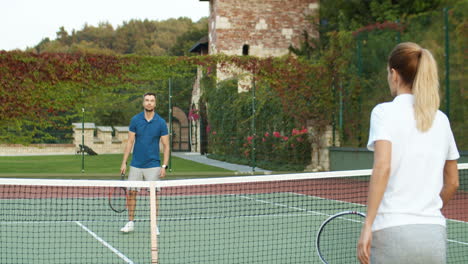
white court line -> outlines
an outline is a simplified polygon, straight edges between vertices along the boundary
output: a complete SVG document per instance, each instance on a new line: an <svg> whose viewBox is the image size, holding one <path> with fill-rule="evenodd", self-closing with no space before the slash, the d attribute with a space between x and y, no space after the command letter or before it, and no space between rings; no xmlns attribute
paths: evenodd
<svg viewBox="0 0 468 264"><path fill-rule="evenodd" d="M222 219L243 218L258 218L279 217L299 217L308 216L312 214L265 214L263 215L228 215L208 216L204 216L196 217L198 216L188 217L168 217L158 218L158 221L183 221L202 220L211 220Z"/></svg>
<svg viewBox="0 0 468 264"><path fill-rule="evenodd" d="M129 264L133 264L135 263L118 250L104 240L88 228L78 221L75 221L76 224L86 231L98 241L103 245L108 248L113 252L127 263Z"/></svg>
<svg viewBox="0 0 468 264"><path fill-rule="evenodd" d="M447 239L448 242L456 243L464 245L467 245L468 247L468 243L466 242L459 241L455 240Z"/></svg>
<svg viewBox="0 0 468 264"><path fill-rule="evenodd" d="M280 207L284 207L293 209L298 211L302 211L308 213L316 215L331 216L328 214L315 211L308 210L303 208L296 207L292 207L288 205L277 203L272 202L254 198L249 197L244 195L240 195L241 198L246 199L253 200L260 203L271 204Z"/></svg>
<svg viewBox="0 0 468 264"><path fill-rule="evenodd" d="M21 221L11 221L5 220L7 221L0 221L0 224L5 225L9 225L26 224L31 225L38 224L42 225L43 224L49 224L70 223L75 223L78 221L72 220L41 220ZM83 220L80 222L94 222L101 223L120 222L124 222L129 220L125 218L122 219L118 220Z"/></svg>
<svg viewBox="0 0 468 264"><path fill-rule="evenodd" d="M280 207L285 207L301 211L318 215L331 216L331 215L314 211L309 210L302 208L294 207L283 204L272 202L260 199L253 198L243 195L238 196L245 199L253 200L260 203L269 204L274 205ZM448 242L460 244L464 245L468 245L468 243L466 242L459 241L457 240L447 239ZM297 193L291 192L289 193L293 193L292 194L304 196L305 195ZM365 206L360 204L350 203L351 204ZM341 201L333 200L334 201L346 203L346 202ZM312 197L314 196L309 196Z"/></svg>

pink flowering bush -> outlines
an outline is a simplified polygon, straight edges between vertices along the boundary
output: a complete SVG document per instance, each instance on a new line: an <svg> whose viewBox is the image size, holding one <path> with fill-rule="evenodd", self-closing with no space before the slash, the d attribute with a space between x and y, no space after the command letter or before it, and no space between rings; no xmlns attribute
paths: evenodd
<svg viewBox="0 0 468 264"><path fill-rule="evenodd" d="M238 93L237 88L237 82L227 81L219 84L204 95L210 103L208 107L208 116L206 133L208 140L208 151L210 158L277 171L299 171L304 170L311 160L311 145L307 129L301 125L294 126L300 122L287 115L282 107L277 94L267 87L257 88L255 107L255 116L253 111L252 94L248 92Z"/></svg>
<svg viewBox="0 0 468 264"><path fill-rule="evenodd" d="M200 119L199 110L197 109L191 109L189 112L188 119L192 121L196 121Z"/></svg>

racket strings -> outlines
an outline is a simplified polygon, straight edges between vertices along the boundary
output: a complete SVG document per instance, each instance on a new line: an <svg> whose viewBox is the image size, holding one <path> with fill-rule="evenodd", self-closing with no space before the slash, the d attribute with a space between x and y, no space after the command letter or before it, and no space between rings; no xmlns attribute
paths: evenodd
<svg viewBox="0 0 468 264"><path fill-rule="evenodd" d="M117 187L112 190L112 191L109 198L109 204L112 210L119 213L125 211L128 205L127 196L127 192L125 188L121 187Z"/></svg>
<svg viewBox="0 0 468 264"><path fill-rule="evenodd" d="M356 250L357 241L358 241L364 218L361 216L353 214L348 214L339 216L332 219L323 226L318 240L319 251L322 257L326 262L331 264L340 263L359 263L357 259Z"/></svg>

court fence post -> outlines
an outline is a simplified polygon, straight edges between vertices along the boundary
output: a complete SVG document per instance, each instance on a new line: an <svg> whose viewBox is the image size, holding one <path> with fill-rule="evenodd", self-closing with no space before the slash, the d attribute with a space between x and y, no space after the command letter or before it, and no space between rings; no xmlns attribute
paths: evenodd
<svg viewBox="0 0 468 264"><path fill-rule="evenodd" d="M168 110L169 115L168 119L169 125L169 161L168 168L169 166L169 171L172 171L172 156L173 136L173 118L172 99L172 78L169 78L168 80L169 96L168 101L169 99L168 105L169 109Z"/></svg>
<svg viewBox="0 0 468 264"><path fill-rule="evenodd" d="M445 96L446 104L445 109L446 109L445 113L450 120L450 55L449 50L450 52L449 41L450 41L449 34L449 19L448 21L449 12L448 14L449 8L445 7L443 10L444 17L444 21L445 51Z"/></svg>
<svg viewBox="0 0 468 264"><path fill-rule="evenodd" d="M82 157L82 165L81 172L83 173L85 172L84 155L84 145L85 147L84 140L84 125L85 113L85 109L83 106L82 111L82 143L80 147L80 149Z"/></svg>
<svg viewBox="0 0 468 264"><path fill-rule="evenodd" d="M252 115L253 115L251 120L252 132L252 174L256 173L255 172L256 162L256 90L256 86L255 77L253 78L252 93Z"/></svg>

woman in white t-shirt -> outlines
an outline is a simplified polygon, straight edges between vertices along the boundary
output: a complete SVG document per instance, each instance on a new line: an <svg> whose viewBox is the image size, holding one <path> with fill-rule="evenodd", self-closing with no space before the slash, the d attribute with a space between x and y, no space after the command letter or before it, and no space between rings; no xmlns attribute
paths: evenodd
<svg viewBox="0 0 468 264"><path fill-rule="evenodd" d="M393 101L377 105L372 111L368 149L374 151L374 164L369 186L367 215L358 244L357 252L360 263L446 263L446 236L445 219L440 210L451 199L459 185L457 162L459 155L448 119L439 109L439 103L437 65L431 53L414 43L401 43L394 48L388 59L388 82L392 96L396 96Z"/></svg>

